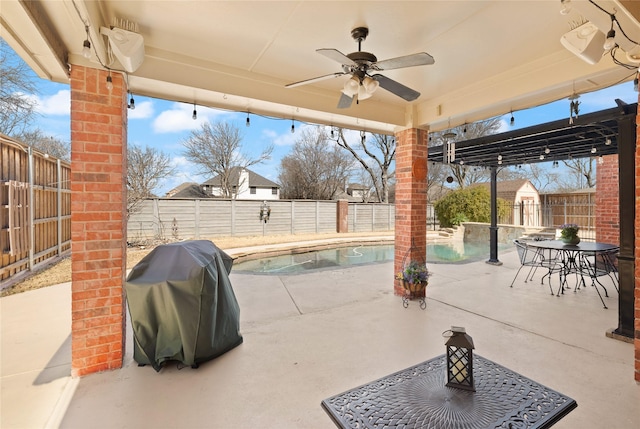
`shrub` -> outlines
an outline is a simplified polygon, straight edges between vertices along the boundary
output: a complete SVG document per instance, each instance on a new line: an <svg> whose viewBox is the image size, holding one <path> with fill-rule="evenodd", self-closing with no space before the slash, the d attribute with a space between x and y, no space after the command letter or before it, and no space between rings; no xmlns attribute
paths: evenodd
<svg viewBox="0 0 640 429"><path fill-rule="evenodd" d="M482 186L475 186L450 192L434 204L435 212L441 226L446 227L456 226L466 221L489 223L491 215L490 194L489 190ZM498 198L497 203L499 217L507 215L509 211L509 205L505 200Z"/></svg>

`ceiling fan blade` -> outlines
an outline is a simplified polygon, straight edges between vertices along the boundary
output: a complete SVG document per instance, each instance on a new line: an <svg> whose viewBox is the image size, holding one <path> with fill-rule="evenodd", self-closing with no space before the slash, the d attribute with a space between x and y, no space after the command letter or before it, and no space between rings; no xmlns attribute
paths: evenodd
<svg viewBox="0 0 640 429"><path fill-rule="evenodd" d="M350 107L353 101L353 98L341 92L341 96L338 103L337 108L341 109Z"/></svg>
<svg viewBox="0 0 640 429"><path fill-rule="evenodd" d="M373 68L379 70L388 70L409 67L434 64L435 60L432 56L426 53L425 52L404 56L389 59L376 62L372 67Z"/></svg>
<svg viewBox="0 0 640 429"><path fill-rule="evenodd" d="M316 82L321 81L327 79L343 76L346 72L337 72L335 73L334 73L309 79L297 82L291 83L284 86L287 88L291 88Z"/></svg>
<svg viewBox="0 0 640 429"><path fill-rule="evenodd" d="M380 74L376 74L371 77L378 81L381 87L390 92L402 98L407 101L412 101L416 99L420 96L420 93L395 81Z"/></svg>
<svg viewBox="0 0 640 429"><path fill-rule="evenodd" d="M328 49L317 49L316 52L343 65L357 66L357 63L347 56L341 52L335 49Z"/></svg>

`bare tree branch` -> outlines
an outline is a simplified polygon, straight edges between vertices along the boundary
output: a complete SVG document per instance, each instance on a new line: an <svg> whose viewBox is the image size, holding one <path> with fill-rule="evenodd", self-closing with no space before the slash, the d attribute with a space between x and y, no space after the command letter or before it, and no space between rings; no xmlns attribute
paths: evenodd
<svg viewBox="0 0 640 429"><path fill-rule="evenodd" d="M63 141L52 136L46 136L44 132L41 129L37 128L32 130L22 132L16 135L15 138L44 153L49 155L69 162L71 158L71 146L69 142Z"/></svg>
<svg viewBox="0 0 640 429"><path fill-rule="evenodd" d="M231 199L234 195L233 190L235 183L231 183L230 178L233 167L247 168L269 159L273 150L273 146L269 145L256 157L252 158L242 152L242 136L238 127L226 122L218 122L212 125L205 121L199 130L192 131L187 139L182 142L185 148L184 154L187 160L195 164L199 173L220 178L223 197Z"/></svg>
<svg viewBox="0 0 640 429"><path fill-rule="evenodd" d="M282 189L282 197L290 199L316 199L323 200L332 199L338 191L343 189L352 169L352 162L349 156L338 147L330 144L325 130L319 128L313 131L307 129L303 130L301 137L297 139L291 153L281 160L279 179Z"/></svg>
<svg viewBox="0 0 640 429"><path fill-rule="evenodd" d="M379 202L389 202L389 177L391 173L389 171L394 160L396 148L395 137L379 134L373 134L372 149L369 145L366 138L361 138L359 142L355 144L348 142L342 129L339 129L337 144L341 147L349 151L352 155L361 165L370 176ZM361 151L369 158L367 160L358 152Z"/></svg>
<svg viewBox="0 0 640 429"><path fill-rule="evenodd" d="M171 166L171 160L169 156L157 149L146 146L144 149L134 145L128 147L127 158L127 209L128 215L137 211L141 203L145 199L154 197L154 192L160 184L161 180L175 173L175 168Z"/></svg>
<svg viewBox="0 0 640 429"><path fill-rule="evenodd" d="M34 119L37 114L35 109L36 105L34 99L28 96L36 92L36 85L31 76L29 67L22 60L11 61L10 48L4 40L0 39L0 132L10 136L15 136L27 129Z"/></svg>

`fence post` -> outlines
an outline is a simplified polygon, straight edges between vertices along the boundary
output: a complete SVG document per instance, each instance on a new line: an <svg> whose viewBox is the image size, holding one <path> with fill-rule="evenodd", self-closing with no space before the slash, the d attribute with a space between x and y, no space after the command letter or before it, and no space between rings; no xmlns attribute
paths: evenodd
<svg viewBox="0 0 640 429"><path fill-rule="evenodd" d="M195 228L194 235L196 239L200 238L199 228L200 222L200 199L198 198L194 200L195 204Z"/></svg>
<svg viewBox="0 0 640 429"><path fill-rule="evenodd" d="M290 232L293 236L295 233L295 226L294 228L295 220L295 210L294 206L295 202L294 200L291 200L291 204L290 209L291 219Z"/></svg>
<svg viewBox="0 0 640 429"><path fill-rule="evenodd" d="M357 232L358 230L357 223L358 225L358 216L357 214L358 210L358 206L355 202L353 205L353 232Z"/></svg>
<svg viewBox="0 0 640 429"><path fill-rule="evenodd" d="M154 238L164 238L162 234L162 230L160 216L158 203L158 199L157 198L152 200L153 202L153 206L152 204L154 218L156 223L155 224Z"/></svg>
<svg viewBox="0 0 640 429"><path fill-rule="evenodd" d="M57 233L58 257L62 254L62 193L62 187L61 162L58 158L56 163L57 171Z"/></svg>
<svg viewBox="0 0 640 429"><path fill-rule="evenodd" d="M35 235L34 220L34 173L33 152L30 145L28 148L28 163L29 185L29 253L29 270L32 270L34 265L34 246L35 240L34 233Z"/></svg>
<svg viewBox="0 0 640 429"><path fill-rule="evenodd" d="M315 226L315 232L318 233L319 233L319 221L320 203L317 199L316 203L316 207Z"/></svg>
<svg viewBox="0 0 640 429"><path fill-rule="evenodd" d="M232 198L231 201L231 236L235 236L235 230L236 206L235 202L236 202L235 198Z"/></svg>
<svg viewBox="0 0 640 429"><path fill-rule="evenodd" d="M375 231L375 215L376 213L375 206L371 205L372 216L371 230L372 232Z"/></svg>

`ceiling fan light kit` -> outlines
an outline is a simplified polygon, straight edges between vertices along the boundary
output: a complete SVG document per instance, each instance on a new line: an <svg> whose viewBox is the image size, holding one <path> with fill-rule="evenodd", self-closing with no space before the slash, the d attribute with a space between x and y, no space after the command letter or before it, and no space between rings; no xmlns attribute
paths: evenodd
<svg viewBox="0 0 640 429"><path fill-rule="evenodd" d="M361 44L367 37L369 30L365 27L356 27L351 32L352 37L358 44L358 51L346 55L335 49L319 49L315 52L342 64L342 71L289 84L285 87L290 88L344 75L351 75L350 79L343 86L337 108L347 108L351 106L355 97L360 101L371 97L379 86L399 97L407 101L413 101L419 97L420 93L381 74L369 74L372 72L434 64L434 58L425 52L378 61L376 55L361 50Z"/></svg>

